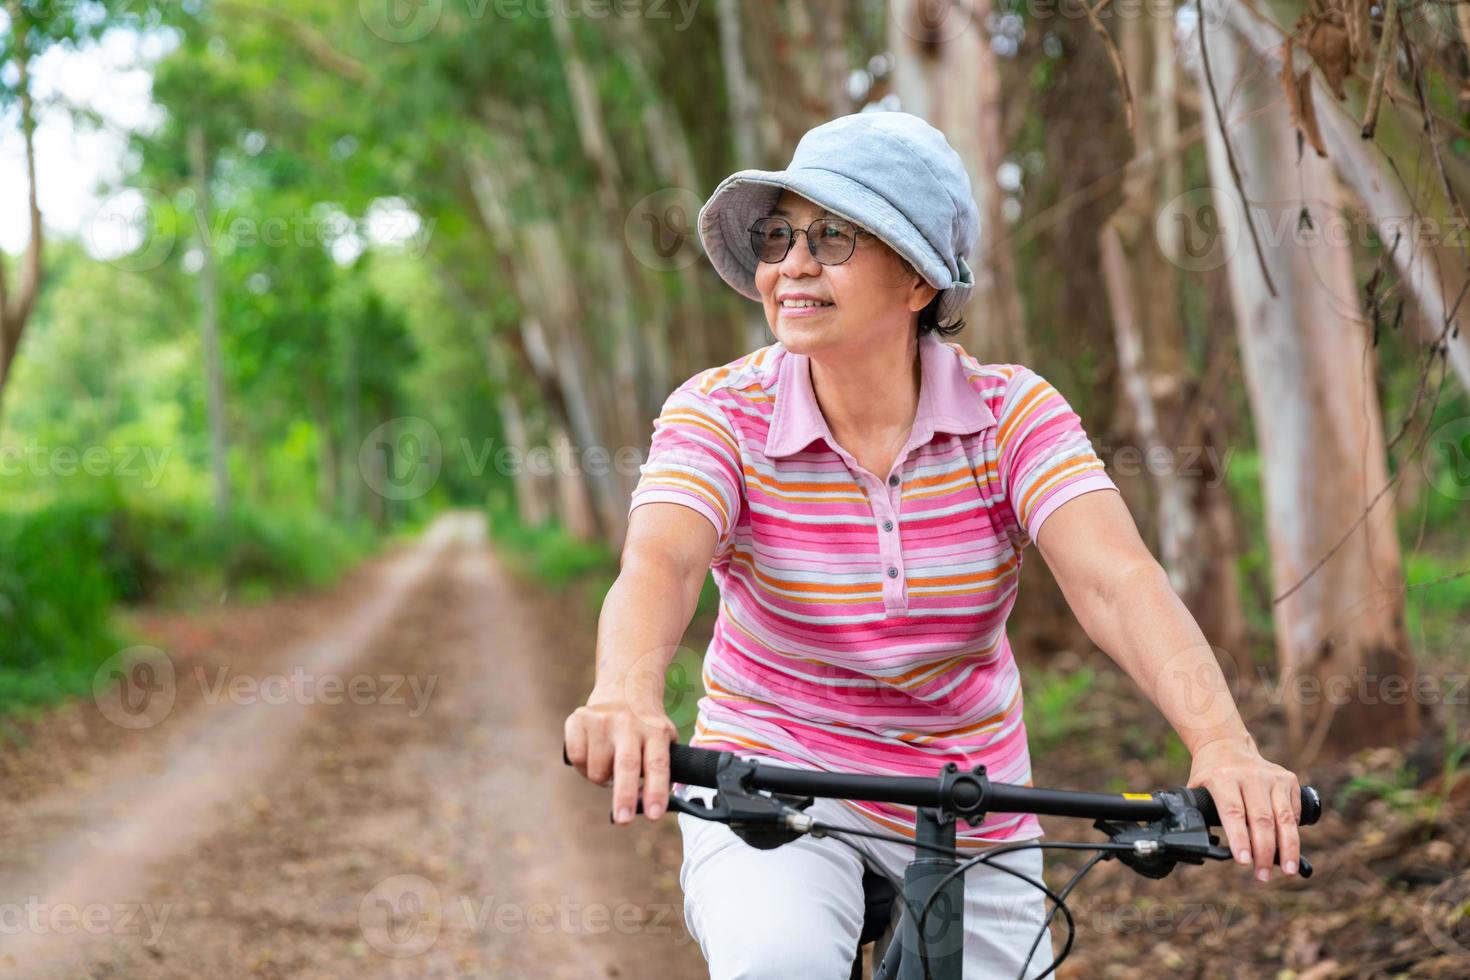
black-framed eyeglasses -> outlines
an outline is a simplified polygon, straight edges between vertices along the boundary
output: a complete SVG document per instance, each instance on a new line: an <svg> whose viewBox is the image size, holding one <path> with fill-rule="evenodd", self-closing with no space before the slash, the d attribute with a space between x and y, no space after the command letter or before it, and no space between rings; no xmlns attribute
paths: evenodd
<svg viewBox="0 0 1470 980"><path fill-rule="evenodd" d="M775 264L784 260L794 243L796 233L805 233L809 252L820 265L833 265L844 263L853 255L859 235L867 234L845 219L833 217L817 218L804 229L794 229L790 222L783 218L774 216L759 219L751 225L749 231L752 251L760 262Z"/></svg>

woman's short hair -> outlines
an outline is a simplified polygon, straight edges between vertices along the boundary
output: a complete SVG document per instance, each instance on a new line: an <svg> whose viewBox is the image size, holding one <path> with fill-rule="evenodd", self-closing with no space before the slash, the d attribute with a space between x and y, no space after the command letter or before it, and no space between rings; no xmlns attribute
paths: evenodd
<svg viewBox="0 0 1470 980"><path fill-rule="evenodd" d="M944 326L939 323L938 313L943 293L936 294L926 306L919 313L917 324L919 337L932 332L936 332L943 337L951 337L962 331L965 325L965 319L957 317Z"/></svg>

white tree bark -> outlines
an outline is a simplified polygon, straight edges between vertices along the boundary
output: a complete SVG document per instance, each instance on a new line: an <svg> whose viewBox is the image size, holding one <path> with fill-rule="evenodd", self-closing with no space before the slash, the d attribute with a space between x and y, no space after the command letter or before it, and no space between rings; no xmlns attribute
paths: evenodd
<svg viewBox="0 0 1470 980"><path fill-rule="evenodd" d="M1421 311L1422 337L1426 342L1445 341L1450 362L1463 387L1470 391L1470 297L1459 303L1454 319L1461 329L1445 332L1446 317L1465 285L1464 229L1458 229L1438 201L1430 204L1412 202L1401 181L1388 166L1382 146L1361 138L1361 120L1351 115L1348 106L1324 95L1325 85L1317 85L1316 112L1323 140L1337 173L1367 209L1369 219L1388 248L1399 235L1403 236L1391 255L1406 286ZM1220 8L1225 16L1219 28L1234 31L1261 64L1261 70L1274 78L1281 70L1284 48L1281 30L1240 4L1227 4ZM1307 70L1311 60L1305 53L1297 52L1295 71ZM1426 147L1418 165L1433 170L1433 162ZM1461 17L1470 17L1470 5L1459 7Z"/></svg>
<svg viewBox="0 0 1470 980"><path fill-rule="evenodd" d="M1383 678L1394 675L1411 685L1416 672L1403 627L1403 585L1391 498L1381 493L1388 481L1381 413L1374 385L1374 361L1356 299L1349 243L1304 240L1292 232L1305 187L1321 222L1342 198L1330 163L1308 152L1298 164L1291 127L1276 77L1243 49L1236 35L1217 27L1206 31L1215 83L1247 198L1261 224L1261 256L1243 228L1227 268L1246 378L1262 458L1273 586L1278 595L1302 583L1273 609L1287 720L1302 763L1324 744L1336 749L1395 740L1416 732L1418 717L1413 698L1384 698L1377 689ZM1243 206L1233 181L1219 121L1202 76L1209 171L1215 206L1220 214L1238 213ZM1273 299L1262 274L1262 259L1271 271L1277 294ZM1190 68L1202 73L1197 44Z"/></svg>

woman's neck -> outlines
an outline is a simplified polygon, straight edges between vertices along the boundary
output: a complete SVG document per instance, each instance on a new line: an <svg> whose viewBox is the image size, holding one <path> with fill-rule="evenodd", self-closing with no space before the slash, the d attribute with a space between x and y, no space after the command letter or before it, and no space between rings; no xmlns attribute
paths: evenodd
<svg viewBox="0 0 1470 980"><path fill-rule="evenodd" d="M872 344L863 348L824 352L811 358L811 381L820 409L834 437L841 443L891 439L896 433L907 432L916 417L921 377L917 337L909 332L888 344Z"/></svg>

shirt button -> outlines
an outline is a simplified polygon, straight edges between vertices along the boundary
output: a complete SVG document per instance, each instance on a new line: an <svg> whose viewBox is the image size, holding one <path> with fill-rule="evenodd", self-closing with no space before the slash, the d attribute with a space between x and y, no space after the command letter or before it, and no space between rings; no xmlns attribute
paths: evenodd
<svg viewBox="0 0 1470 980"><path fill-rule="evenodd" d="M887 570L887 574L889 578L896 578L898 575L898 570L895 566L890 566Z"/></svg>
<svg viewBox="0 0 1470 980"><path fill-rule="evenodd" d="M896 474L889 477L888 482L889 486L893 487L897 487L899 485L900 481L899 477Z"/></svg>
<svg viewBox="0 0 1470 980"><path fill-rule="evenodd" d="M892 531L894 526L892 520L885 520L882 526L884 531L887 532Z"/></svg>

